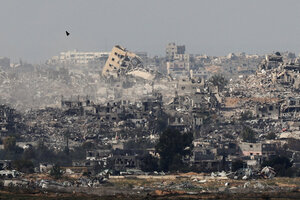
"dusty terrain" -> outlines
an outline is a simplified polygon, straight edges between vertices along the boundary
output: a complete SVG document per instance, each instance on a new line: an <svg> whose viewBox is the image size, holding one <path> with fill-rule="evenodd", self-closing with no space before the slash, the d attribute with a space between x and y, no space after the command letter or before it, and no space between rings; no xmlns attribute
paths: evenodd
<svg viewBox="0 0 300 200"><path fill-rule="evenodd" d="M164 176L153 178L135 177L115 178L111 179L106 183L97 188L83 187L67 187L63 189L55 190L11 188L2 188L0 195L0 199L300 199L300 178L279 178L269 179L247 180L233 180L220 177L214 178L197 175L177 175L175 176Z"/></svg>

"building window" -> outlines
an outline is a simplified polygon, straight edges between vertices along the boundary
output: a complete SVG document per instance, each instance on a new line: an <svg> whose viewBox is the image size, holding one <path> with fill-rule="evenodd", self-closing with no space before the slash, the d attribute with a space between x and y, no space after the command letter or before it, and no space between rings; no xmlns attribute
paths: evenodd
<svg viewBox="0 0 300 200"><path fill-rule="evenodd" d="M253 148L253 145L250 145L250 148Z"/></svg>
<svg viewBox="0 0 300 200"><path fill-rule="evenodd" d="M269 109L271 111L273 111L273 106L270 106Z"/></svg>

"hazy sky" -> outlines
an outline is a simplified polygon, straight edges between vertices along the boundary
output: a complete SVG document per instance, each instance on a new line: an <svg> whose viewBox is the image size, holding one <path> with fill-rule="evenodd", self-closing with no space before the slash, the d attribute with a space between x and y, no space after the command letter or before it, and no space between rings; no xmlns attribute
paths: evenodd
<svg viewBox="0 0 300 200"><path fill-rule="evenodd" d="M163 55L166 44L173 41L179 44L185 44L187 52L214 55L225 55L231 52L264 53L289 50L298 54L300 50L300 0L294 0L168 0L25 0L0 0L0 56L6 56L16 60L20 58L26 61L36 63L42 62L62 51L76 49L84 51L110 51L113 45L119 44L133 51L146 51L151 55ZM65 29L71 33L70 37L65 37Z"/></svg>

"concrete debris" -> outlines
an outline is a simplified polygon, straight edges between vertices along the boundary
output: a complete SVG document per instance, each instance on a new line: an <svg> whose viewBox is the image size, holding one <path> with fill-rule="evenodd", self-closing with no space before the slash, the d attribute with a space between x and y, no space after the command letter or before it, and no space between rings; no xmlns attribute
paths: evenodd
<svg viewBox="0 0 300 200"><path fill-rule="evenodd" d="M132 52L118 45L114 46L111 52L79 52L75 51L63 52L57 57L53 57L45 64L33 65L22 62L13 65L8 58L0 58L0 135L3 142L0 146L3 157L0 161L0 175L6 179L5 185L26 185L21 173L14 171L13 159L6 152L10 147L3 141L11 139L17 150L31 154L35 150L43 148L57 156L48 162L46 158L36 158L33 162L36 174L47 174L53 169L56 160L62 163L64 170L63 176L74 177L73 181L67 179L63 181L41 179L32 184L41 189L81 187L86 188L99 188L103 184L112 180L131 178L151 178L166 182L155 184L159 190L187 190L210 191L206 186L212 180L223 180L218 192L235 192L241 188L263 190L269 187L261 182L253 183L253 180L270 179L280 174L276 164L262 168L267 163L283 156L290 167L288 172L295 174L299 173L300 159L299 147L300 131L300 75L300 59L287 52L278 52L266 56L237 53L217 57L213 56L188 54L184 45L167 44L165 57L151 57L142 52ZM148 169L148 162L155 162L161 158L155 147L161 135L168 128L179 130L180 134L193 133L193 142L184 151L191 151L189 155L181 159L187 170L204 173L199 175L193 173L185 174L186 180L179 183L175 181L181 176L170 172L158 172L157 162ZM133 185L134 191L148 190L146 186ZM237 187L229 179L243 180L243 184ZM174 180L168 183L166 179Z"/></svg>
<svg viewBox="0 0 300 200"><path fill-rule="evenodd" d="M276 173L274 169L275 168L272 168L268 166L264 167L261 171L261 175L265 178L269 178L267 179L274 178L276 174Z"/></svg>

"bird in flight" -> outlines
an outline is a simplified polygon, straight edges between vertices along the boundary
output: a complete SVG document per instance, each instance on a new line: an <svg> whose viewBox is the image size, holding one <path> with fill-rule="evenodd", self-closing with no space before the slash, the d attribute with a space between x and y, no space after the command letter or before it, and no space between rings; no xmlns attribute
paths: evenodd
<svg viewBox="0 0 300 200"><path fill-rule="evenodd" d="M67 30L66 32L66 36L69 36L70 34Z"/></svg>

